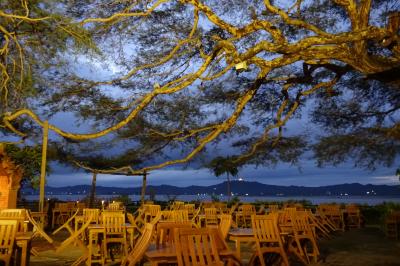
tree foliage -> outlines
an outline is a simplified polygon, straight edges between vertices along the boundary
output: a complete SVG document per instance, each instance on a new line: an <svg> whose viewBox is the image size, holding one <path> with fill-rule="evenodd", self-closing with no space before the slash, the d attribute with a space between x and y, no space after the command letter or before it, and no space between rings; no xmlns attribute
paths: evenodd
<svg viewBox="0 0 400 266"><path fill-rule="evenodd" d="M59 142L73 154L98 154L101 147L126 149L130 153L139 155L125 165L106 169L95 169L99 172L115 172L138 173L189 162L197 155L211 158L231 154L234 164L274 162L284 160L295 163L307 147L307 139L294 132L283 136L290 120L302 122L311 117L313 127L311 137L321 135L320 141L313 148L320 164L330 161L337 163L349 156L359 158L358 163L371 168L376 161L390 165L398 154L399 132L399 84L400 48L399 30L400 20L397 1L348 0L288 1L253 0L209 1L188 0L172 1L61 1L57 6L38 0L20 2L8 1L1 5L0 22L2 34L3 102L10 101L9 94L25 101L21 105L2 104L3 131L25 137L28 133L27 126L35 125L42 127L45 119L60 113L72 113L93 131L86 133L70 132L50 123L50 129L64 138ZM72 71L64 64L66 56L84 60L106 71L107 75L89 75L79 71ZM33 83L18 83L17 75L12 75L12 60L21 64L17 68L21 73L24 65L37 69ZM24 32L24 27L29 28L32 34L15 34L14 38L5 39L10 30L5 27L11 20L16 26L14 32ZM80 155L79 166L91 170L97 168ZM99 53L98 57L79 52L79 46ZM214 153L215 146L234 144L226 151ZM12 84L18 84L25 89L35 89L36 94L32 96ZM390 153L380 156L391 145ZM7 76L13 78L5 82Z"/></svg>
<svg viewBox="0 0 400 266"><path fill-rule="evenodd" d="M5 145L5 152L11 159L14 163L23 169L23 182L24 182L33 187L36 188L38 187L40 179L41 159L41 155L42 155L40 146L29 146L19 147L16 145Z"/></svg>

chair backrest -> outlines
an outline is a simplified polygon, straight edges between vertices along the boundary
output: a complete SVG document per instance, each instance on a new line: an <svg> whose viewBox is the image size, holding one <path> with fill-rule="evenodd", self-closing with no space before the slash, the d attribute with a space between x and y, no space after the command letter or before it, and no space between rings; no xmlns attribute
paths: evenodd
<svg viewBox="0 0 400 266"><path fill-rule="evenodd" d="M86 208L86 204L83 202L79 202L76 204L76 208L78 208L82 210Z"/></svg>
<svg viewBox="0 0 400 266"><path fill-rule="evenodd" d="M178 266L222 266L223 264L219 256L216 242L215 235L211 228L176 228L175 231L175 241L177 256Z"/></svg>
<svg viewBox="0 0 400 266"><path fill-rule="evenodd" d="M162 212L161 210L161 215L163 220L172 221L173 217L172 216L172 212L174 211L168 210L163 210Z"/></svg>
<svg viewBox="0 0 400 266"><path fill-rule="evenodd" d="M232 205L229 211L229 214L233 215L234 211L235 212L239 205L239 203L235 203L237 204Z"/></svg>
<svg viewBox="0 0 400 266"><path fill-rule="evenodd" d="M172 213L172 220L176 222L184 222L189 221L189 217L188 212L187 210L173 210Z"/></svg>
<svg viewBox="0 0 400 266"><path fill-rule="evenodd" d="M232 215L228 214L222 214L220 217L220 221L219 228L221 232L223 239L226 239L227 237L232 224Z"/></svg>
<svg viewBox="0 0 400 266"><path fill-rule="evenodd" d="M270 204L269 206L268 204L268 209L270 213L273 212L277 212L279 210L279 206L276 204Z"/></svg>
<svg viewBox="0 0 400 266"><path fill-rule="evenodd" d="M105 228L106 234L123 234L125 231L125 216L123 213L117 212L103 212L102 215L102 222Z"/></svg>
<svg viewBox="0 0 400 266"><path fill-rule="evenodd" d="M255 214L255 209L254 205L248 204L244 204L240 206L239 207L239 211L241 211L243 216L250 216L254 214Z"/></svg>
<svg viewBox="0 0 400 266"><path fill-rule="evenodd" d="M100 210L98 209L87 208L83 209L83 217L84 221L88 221L86 220L90 218L88 217L91 217L92 221L98 223L99 221Z"/></svg>
<svg viewBox="0 0 400 266"><path fill-rule="evenodd" d="M13 252L15 237L17 230L18 223L17 220L0 220L0 260L3 259L7 261L9 261Z"/></svg>
<svg viewBox="0 0 400 266"><path fill-rule="evenodd" d="M70 204L68 203L59 203L57 207L61 214L62 213L66 213L70 212Z"/></svg>
<svg viewBox="0 0 400 266"><path fill-rule="evenodd" d="M186 204L182 201L174 201L171 206L171 210L179 210L183 208L184 208L184 204Z"/></svg>
<svg viewBox="0 0 400 266"><path fill-rule="evenodd" d="M296 214L296 208L289 207L291 208L285 208L281 211L279 213L278 220L278 224L281 226L292 226L292 224L291 220L294 215L295 212Z"/></svg>
<svg viewBox="0 0 400 266"><path fill-rule="evenodd" d="M146 223L143 230L142 234L138 240L137 240L135 245L131 252L130 252L126 258L121 264L122 265L134 266L138 263L139 263L151 242L153 231L154 225L150 224L151 223Z"/></svg>
<svg viewBox="0 0 400 266"><path fill-rule="evenodd" d="M174 229L177 228L192 228L192 223L187 221L188 222L178 222L180 223L172 222L161 222L157 224L156 228L156 246L165 245L169 246L173 244L174 240Z"/></svg>
<svg viewBox="0 0 400 266"><path fill-rule="evenodd" d="M214 203L215 208L217 208L217 211L221 214L226 212L227 210L227 203L223 202L218 202Z"/></svg>
<svg viewBox="0 0 400 266"><path fill-rule="evenodd" d="M122 210L124 209L123 204L120 202L113 202L109 204L107 208L109 210L115 211Z"/></svg>
<svg viewBox="0 0 400 266"><path fill-rule="evenodd" d="M17 232L22 232L26 231L27 227L25 223L25 221L27 218L27 213L25 209L2 209L0 212L0 219L3 220L16 220L17 222Z"/></svg>
<svg viewBox="0 0 400 266"><path fill-rule="evenodd" d="M184 209L188 211L189 216L192 216L195 212L196 208L195 210L195 204L185 204L184 207Z"/></svg>
<svg viewBox="0 0 400 266"><path fill-rule="evenodd" d="M161 206L159 205L155 205L145 204L144 206L144 210L146 214L152 216L150 217L155 217L161 210Z"/></svg>
<svg viewBox="0 0 400 266"><path fill-rule="evenodd" d="M78 203L74 202L67 202L66 204L69 212L74 211L76 208L76 204Z"/></svg>
<svg viewBox="0 0 400 266"><path fill-rule="evenodd" d="M312 231L309 220L309 214L305 211L297 211L293 213L292 214L291 220L292 222L292 228L295 233L301 234L308 233L312 233Z"/></svg>
<svg viewBox="0 0 400 266"><path fill-rule="evenodd" d="M203 201L202 206L204 209L207 208L213 208L214 206L214 202L204 202Z"/></svg>
<svg viewBox="0 0 400 266"><path fill-rule="evenodd" d="M277 243L282 246L282 239L281 241L280 231L278 227L278 222L277 215L273 214L269 214L267 215L252 215L252 223L253 233L255 237L257 243L261 246L265 243Z"/></svg>
<svg viewBox="0 0 400 266"><path fill-rule="evenodd" d="M0 210L0 216L2 217L17 218L21 218L25 219L26 217L26 210L24 209L4 209Z"/></svg>
<svg viewBox="0 0 400 266"><path fill-rule="evenodd" d="M206 208L204 209L205 215L205 221L206 225L218 225L218 221L217 210L216 208Z"/></svg>

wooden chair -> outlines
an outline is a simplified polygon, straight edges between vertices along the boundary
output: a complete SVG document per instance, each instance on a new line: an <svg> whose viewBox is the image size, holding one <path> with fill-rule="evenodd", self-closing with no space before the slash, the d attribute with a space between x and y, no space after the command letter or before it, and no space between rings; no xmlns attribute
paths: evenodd
<svg viewBox="0 0 400 266"><path fill-rule="evenodd" d="M121 264L121 266L134 266L141 261L142 258L147 249L151 242L153 231L154 225L147 223L144 227L142 234L136 243L135 246L129 254L124 259Z"/></svg>
<svg viewBox="0 0 400 266"><path fill-rule="evenodd" d="M353 204L349 204L345 206L346 221L345 221L347 229L348 228L361 228L361 219L360 210L358 206Z"/></svg>
<svg viewBox="0 0 400 266"><path fill-rule="evenodd" d="M289 266L289 263L287 255L284 249L283 243L278 226L278 222L277 215L273 214L267 215L252 215L252 226L254 235L256 242L256 250L251 259L249 265L255 265L255 258L259 257L259 265L264 266L266 265L265 256L271 253L279 255L282 261L283 265Z"/></svg>
<svg viewBox="0 0 400 266"><path fill-rule="evenodd" d="M237 220L236 222L238 226L245 227L250 227L251 223L251 217L256 214L256 211L254 206L250 204L244 204L240 206L239 207L239 211L237 214Z"/></svg>
<svg viewBox="0 0 400 266"><path fill-rule="evenodd" d="M266 214L265 205L263 204L261 204L257 212L257 215L261 215Z"/></svg>
<svg viewBox="0 0 400 266"><path fill-rule="evenodd" d="M221 202L216 202L215 201L214 206L217 210L218 214L219 214L228 213L226 212L230 209L227 208L227 203Z"/></svg>
<svg viewBox="0 0 400 266"><path fill-rule="evenodd" d="M173 244L174 240L174 229L177 228L192 228L192 226L191 222L187 221L185 222L178 222L180 223L174 222L166 222L158 223L156 227L156 245L159 246L170 246Z"/></svg>
<svg viewBox="0 0 400 266"><path fill-rule="evenodd" d="M331 238L329 234L330 230L322 223L320 219L314 215L310 209L306 210L306 212L308 214L308 218L311 224L313 225L314 229L314 234L315 234L317 238L326 238L330 239Z"/></svg>
<svg viewBox="0 0 400 266"><path fill-rule="evenodd" d="M61 225L65 223L70 217L71 216L71 212L72 204L70 203L60 203L58 206L58 215L56 218L56 224Z"/></svg>
<svg viewBox="0 0 400 266"><path fill-rule="evenodd" d="M224 265L218 253L218 251L215 236L212 232L212 228L176 228L175 231L175 241L178 265L179 266L220 266Z"/></svg>
<svg viewBox="0 0 400 266"><path fill-rule="evenodd" d="M80 239L80 237L85 231L91 223L91 219L88 219L88 221L82 225L78 231L74 232L58 246L56 250L56 254L58 254L64 250L69 246L74 243L76 243L83 253L83 255L75 261L72 265L73 266L77 266L79 265L87 259L89 255L88 249L84 242Z"/></svg>
<svg viewBox="0 0 400 266"><path fill-rule="evenodd" d="M318 220L329 232L329 233L339 230L336 227L324 213L317 209L315 216Z"/></svg>
<svg viewBox="0 0 400 266"><path fill-rule="evenodd" d="M205 215L205 223L206 227L209 226L218 226L218 222L217 209L215 208L206 208L204 209Z"/></svg>
<svg viewBox="0 0 400 266"><path fill-rule="evenodd" d="M177 222L186 222L190 221L189 218L189 216L187 210L173 210L171 214L172 221Z"/></svg>
<svg viewBox="0 0 400 266"><path fill-rule="evenodd" d="M238 226L236 222L236 211L239 205L239 203L234 203L236 204L233 204L227 213L228 215L229 213L232 217L232 227L237 228Z"/></svg>
<svg viewBox="0 0 400 266"><path fill-rule="evenodd" d="M269 213L271 213L278 212L279 210L279 205L275 204L270 204L269 206L268 204L268 209Z"/></svg>
<svg viewBox="0 0 400 266"><path fill-rule="evenodd" d="M126 230L125 223L125 216L123 213L115 212L102 212L102 222L104 226L105 231L103 243L104 254L108 254L108 250L109 244L120 244L122 252L124 257L128 255L128 246ZM110 249L110 257L114 260L114 258L112 253Z"/></svg>
<svg viewBox="0 0 400 266"><path fill-rule="evenodd" d="M10 260L13 253L16 231L17 233L18 221L16 220L0 220L0 260L5 262L5 265L7 266L10 264Z"/></svg>
<svg viewBox="0 0 400 266"><path fill-rule="evenodd" d="M232 224L232 216L228 214L222 214L221 216L220 214L220 219L219 228L221 232L221 234L224 240L227 238L228 234Z"/></svg>
<svg viewBox="0 0 400 266"><path fill-rule="evenodd" d="M292 218L295 214L296 212L296 208L291 207L287 207L282 210L277 212L278 214L278 225L282 232L291 233L293 224L292 223Z"/></svg>
<svg viewBox="0 0 400 266"><path fill-rule="evenodd" d="M185 204L184 207L184 211L185 209L188 213L189 219L192 219L194 215L196 210L195 205L196 204Z"/></svg>
<svg viewBox="0 0 400 266"><path fill-rule="evenodd" d="M315 236L309 222L307 213L303 211L299 211L292 214L293 215L291 219L292 223L292 228L293 238L289 245L289 250L293 252L302 262L304 264L310 264L311 262L315 263L318 261L319 251L318 246L316 242Z"/></svg>
<svg viewBox="0 0 400 266"><path fill-rule="evenodd" d="M28 220L32 225L33 226L31 238L32 240L36 238L41 237L45 239L51 244L54 242L52 238L43 230L43 226L36 221L32 216L30 210L27 210L26 215ZM38 257L39 253L34 247L31 247L31 254L32 254Z"/></svg>
<svg viewBox="0 0 400 266"><path fill-rule="evenodd" d="M170 209L173 210L179 210L183 208L184 208L184 204L186 204L182 201L174 201L172 204Z"/></svg>
<svg viewBox="0 0 400 266"><path fill-rule="evenodd" d="M395 239L398 240L399 238L399 232L398 228L400 224L400 211L393 211L387 215L385 219L385 233L387 238Z"/></svg>
<svg viewBox="0 0 400 266"><path fill-rule="evenodd" d="M27 232L28 228L27 229L26 216L26 210L24 209L4 209L0 211L0 219L3 220L16 220L17 222L17 232Z"/></svg>
<svg viewBox="0 0 400 266"><path fill-rule="evenodd" d="M318 210L324 214L331 222L335 226L336 230L339 230L344 231L345 227L342 210L341 212L340 207L340 205L334 204L322 204L318 206Z"/></svg>
<svg viewBox="0 0 400 266"><path fill-rule="evenodd" d="M161 206L159 205L149 205L145 204L144 207L144 216L145 214L144 221L146 222L150 222L153 218L157 216L160 211L161 213Z"/></svg>
<svg viewBox="0 0 400 266"><path fill-rule="evenodd" d="M86 204L83 202L77 202L75 208L77 208L81 210L84 210L86 208Z"/></svg>
<svg viewBox="0 0 400 266"><path fill-rule="evenodd" d="M122 202L119 202L115 201L108 204L110 205L107 206L107 210L112 211L124 211L125 209L125 208Z"/></svg>
<svg viewBox="0 0 400 266"><path fill-rule="evenodd" d="M73 235L75 231L72 229L71 224L73 220L74 220L76 216L79 212L79 209L77 209L74 215L73 215L62 225L53 232L52 235L54 235L56 234L63 229L67 229L71 236L72 235Z"/></svg>
<svg viewBox="0 0 400 266"><path fill-rule="evenodd" d="M85 222L89 219L91 219L92 223L98 224L99 222L100 214L100 210L98 209L87 208L83 209L83 221Z"/></svg>

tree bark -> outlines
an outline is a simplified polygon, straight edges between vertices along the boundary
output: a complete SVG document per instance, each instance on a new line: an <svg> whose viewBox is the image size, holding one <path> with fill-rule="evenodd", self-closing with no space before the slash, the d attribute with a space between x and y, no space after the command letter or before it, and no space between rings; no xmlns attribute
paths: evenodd
<svg viewBox="0 0 400 266"><path fill-rule="evenodd" d="M227 175L227 188L228 200L230 200L231 196L231 192L230 181L230 177L228 172Z"/></svg>
<svg viewBox="0 0 400 266"><path fill-rule="evenodd" d="M94 203L96 191L97 172L93 172L92 180L92 184L91 189L89 201L89 207L92 208L94 207Z"/></svg>
<svg viewBox="0 0 400 266"><path fill-rule="evenodd" d="M141 204L144 204L146 191L147 175L147 174L145 171L143 174L142 184L141 195Z"/></svg>

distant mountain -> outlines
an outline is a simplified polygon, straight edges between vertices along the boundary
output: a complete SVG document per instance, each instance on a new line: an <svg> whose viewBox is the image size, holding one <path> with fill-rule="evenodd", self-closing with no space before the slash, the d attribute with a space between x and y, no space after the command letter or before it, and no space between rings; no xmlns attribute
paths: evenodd
<svg viewBox="0 0 400 266"><path fill-rule="evenodd" d="M231 191L236 195L242 196L246 195L251 196L342 196L346 195L357 196L383 196L400 197L400 186L378 185L362 185L358 183L336 185L315 187L291 186L283 186L269 185L257 182L239 181L231 181ZM179 187L167 185L153 186L147 186L146 191L161 195L178 195L217 194L226 194L226 182L210 186L197 186ZM46 194L62 195L63 194L88 194L90 191L90 185L76 185L78 186L56 187L46 187ZM129 188L96 186L96 195L111 195L109 194L123 195L140 194L141 187L133 187ZM22 193L26 195L31 194L38 194L38 191L26 188L22 188Z"/></svg>

